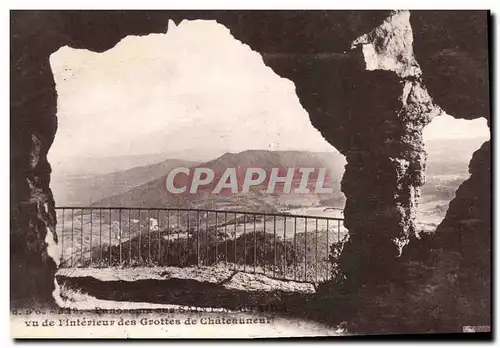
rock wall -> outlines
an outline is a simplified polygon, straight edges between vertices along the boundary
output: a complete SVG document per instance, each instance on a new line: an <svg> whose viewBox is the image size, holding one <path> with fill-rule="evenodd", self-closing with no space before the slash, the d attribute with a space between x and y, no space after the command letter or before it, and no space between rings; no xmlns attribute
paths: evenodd
<svg viewBox="0 0 500 348"><path fill-rule="evenodd" d="M57 97L48 59L51 53L65 45L101 52L110 48L127 35L144 35L154 32L165 32L169 20L194 19L213 19L229 28L235 37L262 54L265 62L277 73L295 82L298 97L310 116L311 122L333 146L346 155L348 161L342 187L347 199L345 215L351 237L344 253L342 264L347 276L359 282L371 281L371 274L390 276L402 272L386 272L388 266L392 268L414 231L414 216L420 188L424 181L425 153L421 133L422 129L438 111L423 84L427 78L446 110L453 114L453 101L440 90L443 79L455 77L432 68L442 63L436 57L449 57L448 51L467 53L470 47L456 47L455 40L461 35L433 36L440 32L442 22L436 23L436 14L417 13L416 21L405 11L344 11L284 12L278 18L274 11L94 11L13 11L11 18L11 306L29 306L33 303L51 304L57 258L51 258L46 240L56 242L54 204L50 188L50 168L46 155L56 132ZM474 83L484 82L484 62L477 58L469 65L470 54L465 59L447 60L448 68L462 76L458 66L474 76L462 95L474 95ZM468 118L481 117L484 95L479 88L477 98L460 100L460 106L467 105ZM467 22L446 29L452 32L471 25ZM439 15L448 18L455 16L455 11ZM412 46L418 47L415 58Z"/></svg>
<svg viewBox="0 0 500 348"><path fill-rule="evenodd" d="M51 169L46 157L48 150L52 143L57 128L55 84L47 57L37 57L29 48L22 50L16 49L16 38L13 38L11 56L11 133L11 192L10 201L11 205L10 256L10 277L12 305L16 307L20 305L30 307L37 306L54 305L52 296L53 282L57 262L49 254L47 239L57 242L55 231L56 223L53 198L49 187Z"/></svg>
<svg viewBox="0 0 500 348"><path fill-rule="evenodd" d="M483 144L474 154L469 166L470 178L464 181L457 191L455 197L451 202L445 218L436 230L437 246L460 253L465 262L463 266L469 266L477 269L484 278L489 278L490 271L491 239L491 195L483 195L484 192L491 192L491 156L490 141Z"/></svg>
<svg viewBox="0 0 500 348"><path fill-rule="evenodd" d="M484 117L490 122L490 108L489 67L488 62L490 37L486 23L490 22L489 11L412 11L410 22L415 33L414 48L415 54L422 70L424 82L435 102L446 112L456 118L473 119Z"/></svg>
<svg viewBox="0 0 500 348"><path fill-rule="evenodd" d="M451 202L445 218L436 230L436 242L433 247L442 253L455 255L455 266L457 270L457 285L462 293L463 299L460 304L466 303L470 311L471 319L478 323L487 324L491 323L490 312L491 307L492 252L491 237L492 233L491 198L491 146L489 141L483 144L474 154L469 166L470 178L464 181L457 191L455 197Z"/></svg>
<svg viewBox="0 0 500 348"><path fill-rule="evenodd" d="M488 45L491 39L484 23L490 21L488 12L459 12L448 14L442 11L425 12L416 11L411 18L412 27L420 33L419 39L414 45L417 58L426 57L420 60L425 83L436 102L448 113L458 118L469 119L485 117L491 127L491 107L489 82ZM450 204L445 218L436 230L434 247L436 255L453 255L454 265L459 271L455 276L456 285L460 290L460 297L456 299L457 308L463 308L468 320L480 324L490 324L492 246L491 241L492 230L491 201L492 192L491 179L491 144L488 140L474 154L469 165L470 178L462 183Z"/></svg>

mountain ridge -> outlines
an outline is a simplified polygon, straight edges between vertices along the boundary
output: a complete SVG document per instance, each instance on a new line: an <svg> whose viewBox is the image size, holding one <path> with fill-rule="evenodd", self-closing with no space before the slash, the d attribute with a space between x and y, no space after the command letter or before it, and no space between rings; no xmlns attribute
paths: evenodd
<svg viewBox="0 0 500 348"><path fill-rule="evenodd" d="M65 205L70 204L76 204L87 205L104 198L118 194L124 193L133 188L157 178L175 167L184 166L192 166L199 162L188 161L179 159L168 159L160 162L148 165L134 167L120 171L98 175L84 177L74 176L70 176L54 181L52 187L56 201L61 202Z"/></svg>
<svg viewBox="0 0 500 348"><path fill-rule="evenodd" d="M327 197L340 195L340 179L344 169L345 159L340 153L302 151L292 150L282 151L260 150L247 150L237 153L226 153L210 161L192 166L191 170L197 167L210 168L215 171L215 178L220 177L227 168L245 169L250 167L271 168L326 167L332 174L333 181L329 185L334 188L335 193ZM237 194L227 198L223 195L198 193L194 194L187 193L178 195L168 192L165 185L167 174L134 188L122 194L112 196L96 201L91 205L106 207L110 206L139 207L151 208L168 206L185 207L201 204L200 201L216 201L227 204L231 201L242 201L237 205L246 205L245 201L252 201L246 203L265 204L268 198L258 192L256 188L245 194ZM316 200L325 199L325 194L321 197L313 193L308 195L304 195L305 199ZM300 200L300 198L294 197L292 192L287 199ZM274 193L274 200L281 198Z"/></svg>

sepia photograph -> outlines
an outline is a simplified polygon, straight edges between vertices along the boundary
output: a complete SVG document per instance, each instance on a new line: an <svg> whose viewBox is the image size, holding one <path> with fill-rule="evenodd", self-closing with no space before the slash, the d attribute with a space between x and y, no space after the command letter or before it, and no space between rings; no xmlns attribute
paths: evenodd
<svg viewBox="0 0 500 348"><path fill-rule="evenodd" d="M414 334L452 334L465 339L492 339L492 235L491 66L492 14L485 10L25 10L10 10L10 333L13 339L52 338L246 338L327 337L339 339L381 337L403 338Z"/></svg>

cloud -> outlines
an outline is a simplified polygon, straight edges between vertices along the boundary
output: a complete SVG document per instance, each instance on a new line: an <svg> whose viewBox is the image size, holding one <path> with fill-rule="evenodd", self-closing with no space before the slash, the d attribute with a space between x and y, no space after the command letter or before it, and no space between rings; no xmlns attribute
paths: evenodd
<svg viewBox="0 0 500 348"><path fill-rule="evenodd" d="M490 136L490 132L485 118L481 118L472 120L458 119L446 114L442 114L432 120L430 124L425 127L423 131L424 140L462 138L484 138L486 141Z"/></svg>
<svg viewBox="0 0 500 348"><path fill-rule="evenodd" d="M220 144L229 150L238 151L248 149L306 149L324 151L332 148L310 123L307 112L300 105L292 82L278 76L264 64L260 55L232 37L228 29L213 21L183 21L177 27L170 25L167 34L152 34L142 37L126 37L112 49L103 53L95 53L85 50L63 47L50 57L59 97L58 102L59 129L50 154L54 157L77 156L105 156L133 153L162 152L172 149L201 147L208 143ZM151 144L150 135L155 139L156 144Z"/></svg>
<svg viewBox="0 0 500 348"><path fill-rule="evenodd" d="M167 33L126 37L113 48L103 53L96 53L86 50L63 47L49 57L58 93L58 111L59 127L48 157L52 164L69 157L103 157L133 154L160 153L198 148L201 153L205 149L236 152L248 149L335 151L311 124L308 115L299 102L292 82L277 75L263 63L261 55L232 37L228 29L214 21L182 21L177 27L172 21ZM487 130L484 120L466 121L456 120L448 116L440 116L424 129L426 137L434 138L469 137L484 135Z"/></svg>

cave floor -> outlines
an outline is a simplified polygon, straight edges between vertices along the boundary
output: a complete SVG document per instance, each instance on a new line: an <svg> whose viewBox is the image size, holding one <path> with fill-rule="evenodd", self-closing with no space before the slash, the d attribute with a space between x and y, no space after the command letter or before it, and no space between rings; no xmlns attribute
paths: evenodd
<svg viewBox="0 0 500 348"><path fill-rule="evenodd" d="M326 325L313 320L286 314L286 307L290 300L305 302L316 292L313 284L275 280L258 274L251 274L219 268L208 267L196 268L157 267L153 268L63 269L59 270L56 276L58 287L56 299L60 307L92 316L96 313L106 313L106 318L115 317L142 320L167 316L184 322L189 319L198 321L199 325L197 330L185 325L178 332L179 337L280 337L331 336L346 335L345 331L339 327ZM253 321L261 323L250 325L232 325L230 330L224 329L225 321L240 319ZM162 332L148 326L148 337L161 337ZM127 333L127 337L140 337L145 334L140 330L132 330L134 334Z"/></svg>

